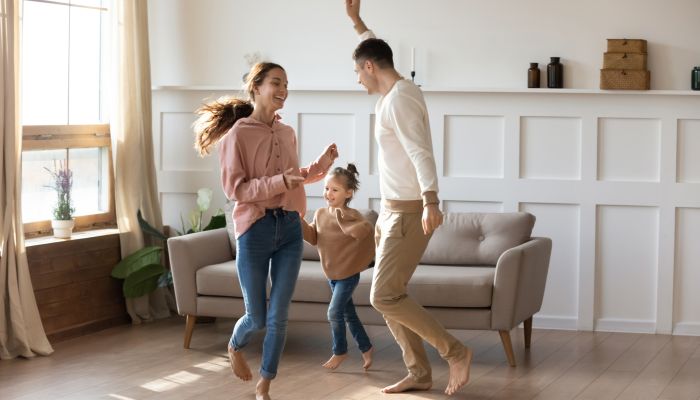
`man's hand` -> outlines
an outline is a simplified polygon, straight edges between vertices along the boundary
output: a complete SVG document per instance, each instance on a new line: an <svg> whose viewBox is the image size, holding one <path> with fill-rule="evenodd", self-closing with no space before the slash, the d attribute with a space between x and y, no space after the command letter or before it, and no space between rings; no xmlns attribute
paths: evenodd
<svg viewBox="0 0 700 400"><path fill-rule="evenodd" d="M424 207L422 217L422 225L425 235L429 235L433 233L443 222L443 215L438 206L438 204L429 204Z"/></svg>
<svg viewBox="0 0 700 400"><path fill-rule="evenodd" d="M304 182L305 178L300 176L294 175L293 176L294 168L289 168L284 172L283 177L285 185L289 191L290 190L294 189L300 185Z"/></svg>
<svg viewBox="0 0 700 400"><path fill-rule="evenodd" d="M347 14L355 25L360 19L360 0L345 0L346 10Z"/></svg>
<svg viewBox="0 0 700 400"><path fill-rule="evenodd" d="M362 20L360 16L360 0L345 0L346 10L347 15L349 16L353 24L353 26L357 34L360 35L369 30Z"/></svg>

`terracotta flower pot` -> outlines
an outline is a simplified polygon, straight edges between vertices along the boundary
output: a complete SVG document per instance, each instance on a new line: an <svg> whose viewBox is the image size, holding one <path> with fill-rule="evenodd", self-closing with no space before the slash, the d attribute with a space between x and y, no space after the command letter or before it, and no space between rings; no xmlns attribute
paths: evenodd
<svg viewBox="0 0 700 400"><path fill-rule="evenodd" d="M52 226L54 234L54 237L64 239L70 239L71 235L75 223L73 219L69 220L52 220Z"/></svg>

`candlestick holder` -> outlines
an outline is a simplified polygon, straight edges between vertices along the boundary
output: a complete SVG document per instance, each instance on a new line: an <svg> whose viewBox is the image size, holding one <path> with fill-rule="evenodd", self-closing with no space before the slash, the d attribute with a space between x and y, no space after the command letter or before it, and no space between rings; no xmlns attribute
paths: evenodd
<svg viewBox="0 0 700 400"><path fill-rule="evenodd" d="M415 71L411 71L410 73L412 82L415 83L415 77L416 73Z"/></svg>

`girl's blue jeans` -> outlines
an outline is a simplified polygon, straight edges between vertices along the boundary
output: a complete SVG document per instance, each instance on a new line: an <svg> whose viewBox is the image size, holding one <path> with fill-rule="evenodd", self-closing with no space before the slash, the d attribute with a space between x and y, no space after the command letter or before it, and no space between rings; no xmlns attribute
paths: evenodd
<svg viewBox="0 0 700 400"><path fill-rule="evenodd" d="M369 338L362 324L357 315L355 307L352 300L352 295L359 282L360 274L358 273L347 278L340 280L328 280L332 291L332 296L328 310L328 320L330 323L333 342L332 350L334 355L341 355L347 353L346 324L349 329L351 334L357 343L360 350L363 353L369 350L372 346Z"/></svg>
<svg viewBox="0 0 700 400"><path fill-rule="evenodd" d="M237 239L237 250L236 265L245 305L246 314L236 322L230 341L230 346L237 351L246 346L255 332L266 328L263 344L260 372L261 377L271 380L275 377L285 342L288 317L288 310L300 268L303 248L302 230L298 213L279 209L266 210L265 216L254 223L251 228ZM269 306L266 300L266 288L269 276L271 283Z"/></svg>

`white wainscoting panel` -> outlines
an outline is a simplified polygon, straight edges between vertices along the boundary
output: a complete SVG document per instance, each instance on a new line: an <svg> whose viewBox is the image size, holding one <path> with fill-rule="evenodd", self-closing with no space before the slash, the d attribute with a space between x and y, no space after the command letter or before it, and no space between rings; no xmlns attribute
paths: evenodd
<svg viewBox="0 0 700 400"><path fill-rule="evenodd" d="M674 310L674 333L700 335L700 247L698 243L700 236L700 208L678 208L676 214L675 289Z"/></svg>
<svg viewBox="0 0 700 400"><path fill-rule="evenodd" d="M196 201L197 197L197 193L162 193L160 197L161 201L162 213L164 221L169 221L168 225L173 229L179 231L183 231L183 221L185 230L190 229L190 221L189 223L190 214L197 206ZM208 222L209 218L204 218Z"/></svg>
<svg viewBox="0 0 700 400"><path fill-rule="evenodd" d="M496 213L503 212L503 203L499 202L488 202L466 201L456 201L448 200L442 202L444 212L449 212L454 213L461 212Z"/></svg>
<svg viewBox="0 0 700 400"><path fill-rule="evenodd" d="M331 142L337 145L339 153L339 157L336 161L334 166L346 167L348 162L357 162L354 157L356 153L355 144L355 119L353 114L314 113L299 113L298 118L299 128L297 132L300 161L300 166L306 166L317 159ZM323 189L323 180L307 186L307 191L317 192Z"/></svg>
<svg viewBox="0 0 700 400"><path fill-rule="evenodd" d="M598 306L597 307L597 326L605 330L627 330L654 333L656 316L656 281L658 265L659 227L659 212L656 207L598 206L597 224L598 228L596 273Z"/></svg>
<svg viewBox="0 0 700 400"><path fill-rule="evenodd" d="M520 124L520 177L530 179L550 179L579 180L581 176L581 156L582 122L580 118L551 117L522 117Z"/></svg>
<svg viewBox="0 0 700 400"><path fill-rule="evenodd" d="M447 115L444 119L444 175L452 177L497 178L503 178L504 120L503 116L462 115Z"/></svg>
<svg viewBox="0 0 700 400"><path fill-rule="evenodd" d="M213 158L201 158L194 149L194 144L195 136L193 132L192 125L195 119L195 115L190 112L167 112L162 114L161 147L160 151L161 157L161 170L166 171L210 171L212 168L212 164L218 166L218 161Z"/></svg>
<svg viewBox="0 0 700 400"><path fill-rule="evenodd" d="M545 322L544 327L550 327L557 320L556 326L576 329L576 322L578 318L578 308L580 237L580 210L579 205L559 204L520 203L520 210L536 215L536 221L532 235L544 237L554 238L543 304L541 309L534 319L535 326L540 326L540 320Z"/></svg>
<svg viewBox="0 0 700 400"><path fill-rule="evenodd" d="M598 149L599 153L598 176L599 180L616 181L629 181L658 182L660 175L660 152L661 124L658 119L620 118L601 118L599 122Z"/></svg>
<svg viewBox="0 0 700 400"><path fill-rule="evenodd" d="M700 183L700 120L682 119L678 121L678 140L677 142L678 150L677 182Z"/></svg>

